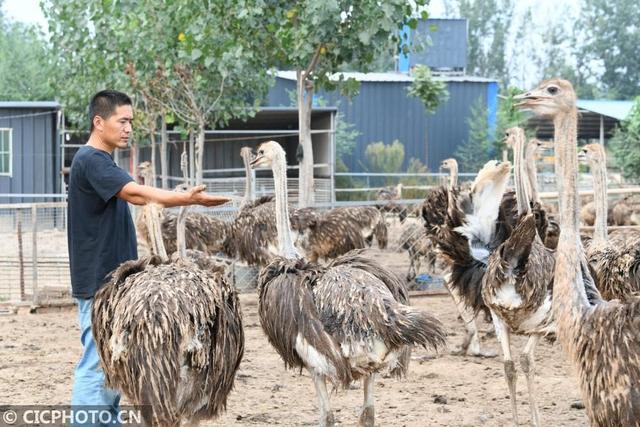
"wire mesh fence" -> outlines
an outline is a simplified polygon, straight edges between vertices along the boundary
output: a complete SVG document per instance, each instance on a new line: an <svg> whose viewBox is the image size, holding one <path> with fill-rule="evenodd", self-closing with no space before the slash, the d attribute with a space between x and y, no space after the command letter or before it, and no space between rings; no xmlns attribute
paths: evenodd
<svg viewBox="0 0 640 427"><path fill-rule="evenodd" d="M37 304L56 299L70 299L70 285L66 229L66 202L50 202L48 203L28 203L0 205L0 274L0 302L23 303L31 302Z"/></svg>

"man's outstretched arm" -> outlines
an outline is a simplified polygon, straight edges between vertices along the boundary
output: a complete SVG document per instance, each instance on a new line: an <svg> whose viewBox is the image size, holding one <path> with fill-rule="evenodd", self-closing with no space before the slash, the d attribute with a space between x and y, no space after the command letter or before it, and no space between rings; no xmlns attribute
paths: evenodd
<svg viewBox="0 0 640 427"><path fill-rule="evenodd" d="M223 204L231 200L226 197L207 194L204 190L207 189L205 185L196 186L185 192L170 191L139 184L135 182L128 182L115 196L135 205L144 205L148 203L157 203L165 207L169 207L190 205L215 206Z"/></svg>

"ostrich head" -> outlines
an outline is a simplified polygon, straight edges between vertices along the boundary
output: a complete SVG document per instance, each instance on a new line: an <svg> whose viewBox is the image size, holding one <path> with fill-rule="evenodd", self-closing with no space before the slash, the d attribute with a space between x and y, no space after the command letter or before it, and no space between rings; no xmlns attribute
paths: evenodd
<svg viewBox="0 0 640 427"><path fill-rule="evenodd" d="M453 158L450 158L443 160L440 167L443 169L448 170L457 169L457 161Z"/></svg>
<svg viewBox="0 0 640 427"><path fill-rule="evenodd" d="M253 159L254 156L253 155L252 149L249 147L242 147L240 151L240 154L243 159L248 163L250 163Z"/></svg>
<svg viewBox="0 0 640 427"><path fill-rule="evenodd" d="M521 101L515 105L519 108L532 110L536 115L543 116L554 116L561 113L568 113L575 109L576 100L576 96L572 85L569 81L556 78L544 81L536 88L523 94L515 96L514 99Z"/></svg>
<svg viewBox="0 0 640 427"><path fill-rule="evenodd" d="M606 157L605 153L604 148L601 144L597 143L589 144L582 147L578 154L578 159L581 163L590 165L591 168L597 165L602 165L605 161Z"/></svg>
<svg viewBox="0 0 640 427"><path fill-rule="evenodd" d="M511 168L511 162L502 162L495 160L489 160L479 172L473 184L472 191L476 193L483 192L485 191L485 187L492 187L503 183L505 184L508 179Z"/></svg>
<svg viewBox="0 0 640 427"><path fill-rule="evenodd" d="M268 141L261 144L258 148L256 156L253 159L250 164L253 169L261 167L270 167L278 160L285 160L285 152L281 145L275 141Z"/></svg>
<svg viewBox="0 0 640 427"><path fill-rule="evenodd" d="M143 183L148 185L149 183L151 163L149 161L146 161L139 163L137 169L138 176L143 182Z"/></svg>
<svg viewBox="0 0 640 427"><path fill-rule="evenodd" d="M518 127L511 127L513 128L508 128L505 132L505 144L509 146L509 147L513 149L515 148L515 144L519 137L520 138L524 138L524 131L522 128Z"/></svg>

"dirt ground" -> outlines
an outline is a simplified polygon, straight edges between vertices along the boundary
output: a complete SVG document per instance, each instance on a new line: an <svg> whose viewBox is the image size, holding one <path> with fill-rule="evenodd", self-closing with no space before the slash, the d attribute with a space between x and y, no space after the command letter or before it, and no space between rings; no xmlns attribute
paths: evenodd
<svg viewBox="0 0 640 427"><path fill-rule="evenodd" d="M376 384L376 422L383 426L502 426L510 424L511 416L507 388L503 375L503 366L500 358L482 359L449 355L448 351L437 352L415 349L408 378L402 380L380 377ZM80 344L75 310L68 309L60 311L32 314L20 311L17 315L0 315L0 404L65 404L69 402L74 366L80 354ZM256 293L241 294L246 334L246 352L228 403L228 410L221 418L205 425L228 426L305 426L317 425L318 407L312 382L308 374L285 370L282 361L266 340L259 324ZM537 387L538 399L543 424L551 426L583 426L588 424L584 410L570 408L579 398L577 383L559 346L542 340L536 353ZM458 320L454 305L448 296L413 297L413 304L436 315L446 326L449 333L449 347L454 348L461 341L464 331L462 323ZM339 390L331 395L338 426L356 426L363 390L358 382L349 390ZM528 395L524 375L519 371L518 388L518 402L520 425L529 425ZM403 254L385 252L374 255L396 271L404 273L407 261ZM490 325L480 322L484 347L500 352L496 338L487 333ZM512 351L516 360L525 343L525 337L513 337Z"/></svg>

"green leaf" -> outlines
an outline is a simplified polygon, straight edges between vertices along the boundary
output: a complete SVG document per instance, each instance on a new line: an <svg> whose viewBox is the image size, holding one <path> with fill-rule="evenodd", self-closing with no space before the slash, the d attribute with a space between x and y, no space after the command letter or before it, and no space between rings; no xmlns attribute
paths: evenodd
<svg viewBox="0 0 640 427"><path fill-rule="evenodd" d="M202 56L202 52L200 49L196 48L197 49L193 49L191 53L191 58L192 60L196 60L200 58Z"/></svg>

